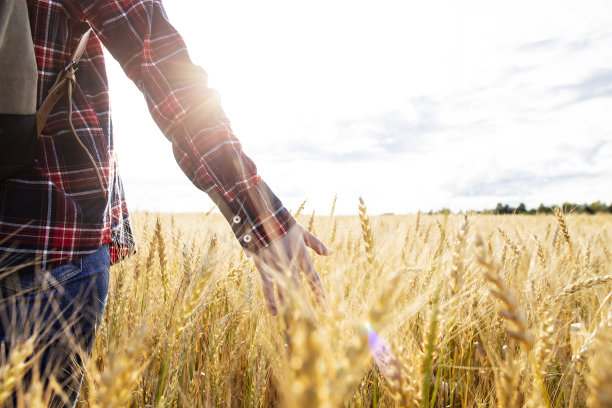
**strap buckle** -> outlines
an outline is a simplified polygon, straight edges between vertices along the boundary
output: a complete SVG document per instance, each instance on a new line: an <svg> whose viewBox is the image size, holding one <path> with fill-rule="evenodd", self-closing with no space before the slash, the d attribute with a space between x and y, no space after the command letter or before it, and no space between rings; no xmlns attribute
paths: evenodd
<svg viewBox="0 0 612 408"><path fill-rule="evenodd" d="M71 69L73 69L75 73L78 69L78 62L71 60L64 69L66 72L70 70Z"/></svg>

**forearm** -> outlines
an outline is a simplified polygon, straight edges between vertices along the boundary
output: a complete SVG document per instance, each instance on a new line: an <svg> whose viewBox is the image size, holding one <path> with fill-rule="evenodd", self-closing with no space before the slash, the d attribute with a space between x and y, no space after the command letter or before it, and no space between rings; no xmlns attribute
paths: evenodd
<svg viewBox="0 0 612 408"><path fill-rule="evenodd" d="M179 165L188 178L200 189L208 193L227 219L242 246L252 252L256 252L286 232L295 221L282 204L258 175L256 166L245 154L239 141L233 133L230 123L222 109L218 93L207 86L207 76L205 71L192 63L182 38L169 22L161 2L156 0L74 0L82 5L83 18L87 20L110 53L118 60L126 74L142 92L153 118L166 137L172 142L174 154Z"/></svg>

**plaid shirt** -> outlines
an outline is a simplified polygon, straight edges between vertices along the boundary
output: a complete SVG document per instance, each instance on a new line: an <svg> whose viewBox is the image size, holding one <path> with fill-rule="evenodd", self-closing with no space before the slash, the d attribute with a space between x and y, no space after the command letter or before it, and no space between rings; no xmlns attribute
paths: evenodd
<svg viewBox="0 0 612 408"><path fill-rule="evenodd" d="M226 218L243 247L254 253L286 232L295 221L259 176L254 164L244 153L220 105L217 92L207 87L206 71L192 64L182 38L170 24L160 0L28 0L31 28L39 73L38 100L39 106L59 73L66 65L82 34L91 26L94 31L79 65L73 99L73 122L79 138L94 158L108 192L108 199L100 194L96 173L70 133L68 122L67 99L63 98L53 110L40 138L35 164L12 178L0 182L0 265L6 266L24 262L38 262L44 268L51 268L93 252L102 244L110 243L113 263L133 249L134 242L114 148L107 79L102 49L102 43L118 61L126 74L143 93L153 119L172 143L174 156L187 177L200 189L209 194Z"/></svg>

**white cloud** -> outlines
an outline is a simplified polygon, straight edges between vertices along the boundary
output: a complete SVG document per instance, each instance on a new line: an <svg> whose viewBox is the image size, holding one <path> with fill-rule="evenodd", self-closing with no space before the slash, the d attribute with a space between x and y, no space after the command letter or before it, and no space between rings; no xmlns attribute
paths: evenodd
<svg viewBox="0 0 612 408"><path fill-rule="evenodd" d="M247 153L255 160L263 176L288 206L294 208L306 197L319 214L328 212L333 193L339 193L339 211L354 213L356 196L364 195L372 212L403 212L442 207L467 208L490 207L499 201L530 203L610 199L612 166L612 123L608 120L612 104L612 28L612 4L604 1L582 3L550 1L502 3L485 1L450 2L359 1L313 1L306 4L281 1L235 2L183 0L166 4L171 20L185 37L194 61L207 69L212 85L221 91L224 106ZM208 203L175 166L170 147L150 120L141 96L122 76L117 65L111 65L110 74L117 147L130 203L134 207L182 211L208 209Z"/></svg>

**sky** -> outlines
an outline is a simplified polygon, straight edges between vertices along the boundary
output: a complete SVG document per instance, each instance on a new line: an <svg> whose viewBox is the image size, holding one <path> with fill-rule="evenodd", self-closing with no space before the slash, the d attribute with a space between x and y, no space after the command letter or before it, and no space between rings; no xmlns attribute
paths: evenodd
<svg viewBox="0 0 612 408"><path fill-rule="evenodd" d="M255 161L262 176L290 210L307 200L306 210L328 215L334 196L338 194L337 213L355 214L362 195L371 214L416 212L448 208L459 210L493 208L498 202L535 207L540 203L612 201L612 1L492 1L316 0L301 2L290 0L165 0L168 17L186 41L192 60L208 72L210 86L219 90L224 108L247 155ZM130 209L186 212L210 210L213 203L184 176L172 156L171 146L150 118L143 97L107 54L116 146Z"/></svg>

